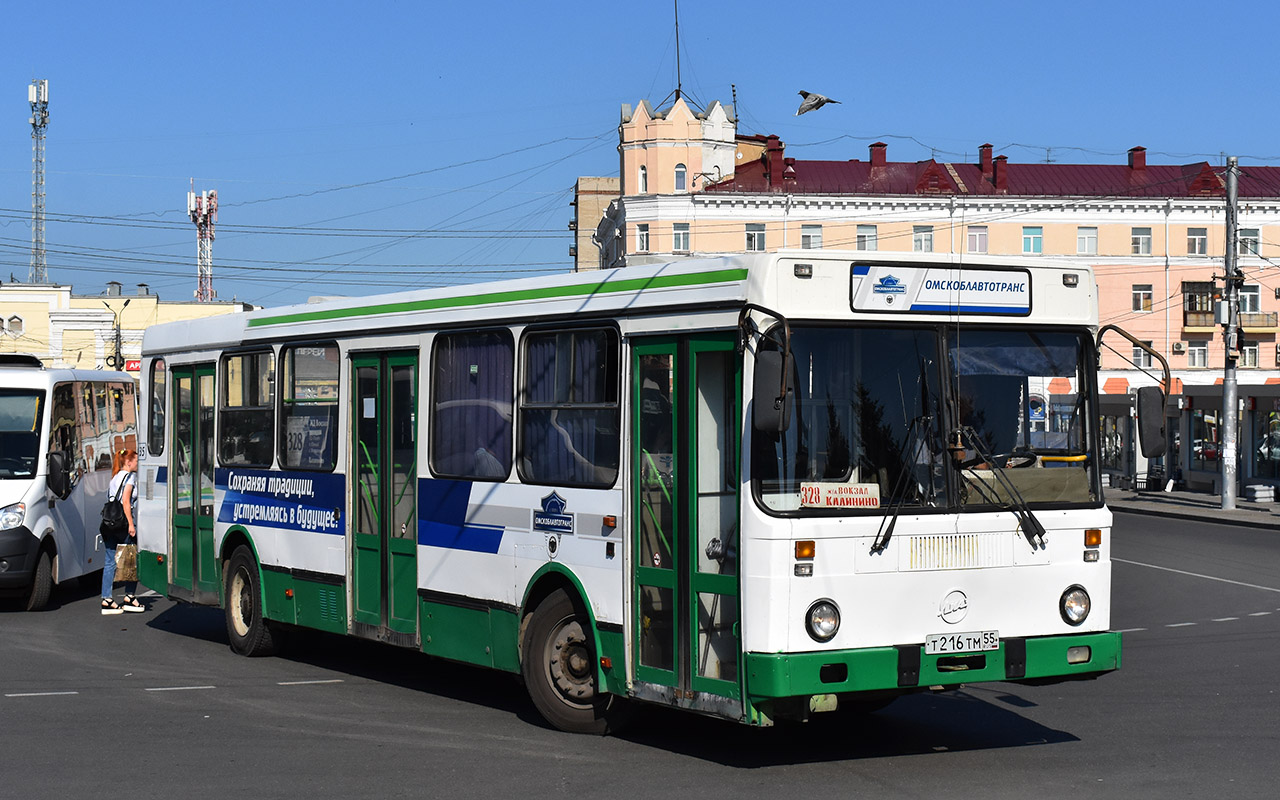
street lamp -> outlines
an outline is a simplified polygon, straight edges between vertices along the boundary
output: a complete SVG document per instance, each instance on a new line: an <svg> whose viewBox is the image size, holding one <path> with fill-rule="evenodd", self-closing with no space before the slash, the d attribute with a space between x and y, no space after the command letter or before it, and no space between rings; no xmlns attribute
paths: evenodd
<svg viewBox="0 0 1280 800"><path fill-rule="evenodd" d="M122 354L121 315L124 309L129 305L131 298L126 298L124 302L118 311L105 301L103 303L113 315L114 323L114 354L108 356L106 360L107 366L117 370L123 369L124 365Z"/></svg>

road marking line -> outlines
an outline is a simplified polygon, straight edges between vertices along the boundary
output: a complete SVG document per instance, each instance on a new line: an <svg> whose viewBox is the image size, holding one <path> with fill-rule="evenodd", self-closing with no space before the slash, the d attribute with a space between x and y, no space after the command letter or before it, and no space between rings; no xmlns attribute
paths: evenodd
<svg viewBox="0 0 1280 800"><path fill-rule="evenodd" d="M278 682L278 685L285 686L310 685L343 683L343 679L331 679L327 680L311 680Z"/></svg>
<svg viewBox="0 0 1280 800"><path fill-rule="evenodd" d="M1197 573L1140 562L1126 560L1112 557L1112 561L1128 564L1147 567L1159 570L1231 584L1249 588L1253 588L1271 592L1280 593L1280 588L1269 587L1232 580L1214 576Z"/></svg>
<svg viewBox="0 0 1280 800"><path fill-rule="evenodd" d="M146 688L145 691L152 692L177 691L214 689L217 687L210 685L205 685L203 686L191 686L169 687L164 687Z"/></svg>
<svg viewBox="0 0 1280 800"><path fill-rule="evenodd" d="M1212 619L1213 622L1217 622L1236 621L1240 619L1239 617L1227 617L1223 618Z"/></svg>
<svg viewBox="0 0 1280 800"><path fill-rule="evenodd" d="M1260 612L1254 612L1248 615L1253 617L1257 617L1269 615L1273 612L1267 611L1262 611Z"/></svg>
<svg viewBox="0 0 1280 800"><path fill-rule="evenodd" d="M1123 629L1116 632L1122 633L1137 632L1146 631L1146 628L1139 627L1137 628Z"/></svg>
<svg viewBox="0 0 1280 800"><path fill-rule="evenodd" d="M1192 622L1185 622L1183 623L1178 623L1168 624L1164 627L1175 628L1180 627L1193 626L1198 623Z"/></svg>
<svg viewBox="0 0 1280 800"><path fill-rule="evenodd" d="M13 693L5 694L5 697L11 698L26 697L64 696L71 695L78 695L79 691L59 691L55 692L42 692L20 693Z"/></svg>

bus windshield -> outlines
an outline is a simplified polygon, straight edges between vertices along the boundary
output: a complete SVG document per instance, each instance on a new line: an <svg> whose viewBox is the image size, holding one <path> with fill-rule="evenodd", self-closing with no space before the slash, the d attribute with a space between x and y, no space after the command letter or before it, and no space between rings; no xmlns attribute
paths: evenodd
<svg viewBox="0 0 1280 800"><path fill-rule="evenodd" d="M954 329L934 327L878 329L797 326L791 334L792 370L789 379L795 402L788 429L775 437L756 432L752 466L755 489L764 507L774 511L879 513L891 507L911 509L1055 504L1097 502L1089 423L1092 406L1083 333L963 328L958 338ZM965 452L948 449L958 440Z"/></svg>
<svg viewBox="0 0 1280 800"><path fill-rule="evenodd" d="M41 411L44 398L43 391L27 390L0 389L0 480L32 477L36 471L39 453Z"/></svg>
<svg viewBox="0 0 1280 800"><path fill-rule="evenodd" d="M790 511L805 507L837 507L856 496L854 508L871 509L897 502L906 506L947 506L947 482L943 464L944 446L938 333L936 328L884 329L797 327L791 332L792 370L789 382L794 390L795 405L788 429L776 437L756 434L753 467L762 502L773 511Z"/></svg>

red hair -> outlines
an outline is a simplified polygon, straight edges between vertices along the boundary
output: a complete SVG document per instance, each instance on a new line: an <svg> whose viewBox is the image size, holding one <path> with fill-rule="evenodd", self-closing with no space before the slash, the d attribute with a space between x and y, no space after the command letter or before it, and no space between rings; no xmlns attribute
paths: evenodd
<svg viewBox="0 0 1280 800"><path fill-rule="evenodd" d="M117 473L130 461L135 458L137 454L134 449L121 449L115 452L113 460L113 475Z"/></svg>

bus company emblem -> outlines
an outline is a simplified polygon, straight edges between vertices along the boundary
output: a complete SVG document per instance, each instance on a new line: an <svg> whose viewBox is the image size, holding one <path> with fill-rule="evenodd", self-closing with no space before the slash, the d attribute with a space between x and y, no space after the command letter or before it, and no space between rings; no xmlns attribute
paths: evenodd
<svg viewBox="0 0 1280 800"><path fill-rule="evenodd" d="M902 294L906 293L906 288L900 279L891 275L885 275L872 287L872 291L877 294L887 295Z"/></svg>
<svg viewBox="0 0 1280 800"><path fill-rule="evenodd" d="M943 621L949 624L956 624L960 622L966 617L968 609L968 601L967 596L962 590L953 590L943 597L939 607L939 615Z"/></svg>
<svg viewBox="0 0 1280 800"><path fill-rule="evenodd" d="M564 513L567 504L566 500L554 492L541 499L542 511L533 511L533 530L541 532L568 535L572 535L574 531L574 515Z"/></svg>

